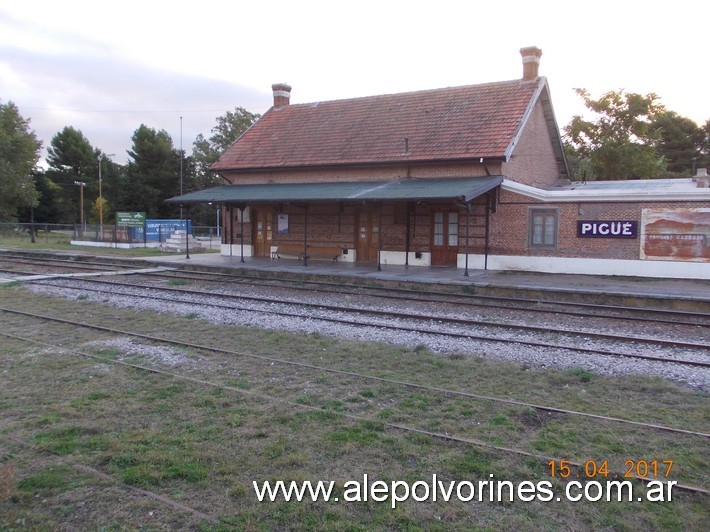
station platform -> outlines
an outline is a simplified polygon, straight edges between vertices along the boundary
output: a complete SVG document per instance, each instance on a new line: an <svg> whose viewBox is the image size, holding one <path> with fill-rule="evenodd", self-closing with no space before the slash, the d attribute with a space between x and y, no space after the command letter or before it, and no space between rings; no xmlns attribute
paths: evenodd
<svg viewBox="0 0 710 532"><path fill-rule="evenodd" d="M185 255L150 257L144 259L156 265L184 267L252 270L269 273L273 278L281 274L291 276L317 276L376 282L412 283L468 286L471 292L496 295L513 294L542 299L565 300L581 300L603 304L619 304L706 311L710 314L710 281L702 280L668 279L595 275L550 274L530 272L479 270L469 269L467 277L461 268L382 265L379 272L375 264L360 264L326 261L312 261L306 266L297 260L248 257L242 263L239 256L230 257L212 253L191 255L188 260Z"/></svg>

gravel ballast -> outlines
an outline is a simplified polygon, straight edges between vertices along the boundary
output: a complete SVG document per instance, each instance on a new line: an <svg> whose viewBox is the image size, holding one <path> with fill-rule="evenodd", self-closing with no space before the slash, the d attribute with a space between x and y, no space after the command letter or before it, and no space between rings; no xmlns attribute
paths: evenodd
<svg viewBox="0 0 710 532"><path fill-rule="evenodd" d="M327 295L298 293L292 296L294 303L261 302L239 299L239 291L233 288L219 292L234 295L234 310L217 307L226 304L224 300L208 295L176 294L182 301L151 300L151 294L166 296L160 289L134 288L118 286L99 293L88 290L91 283L71 280L29 286L32 290L70 299L80 298L141 312L146 311L195 316L214 324L237 325L308 334L314 333L353 340L405 345L411 348L425 346L435 353L487 357L515 362L537 368L580 368L607 376L638 374L661 377L704 391L710 391L710 369L611 356L579 353L573 350L459 338L450 338L425 332L430 330L502 337L520 341L550 341L551 337L541 340L541 334L507 328L494 331L456 325L438 324L435 318L427 322L362 315L305 307L298 302L334 304ZM695 350L631 343L621 344L575 335L556 336L551 341L573 347L582 347L650 356L706 361L708 355ZM405 302L398 304L375 302L375 298L348 296L347 305L418 314L435 311L415 308ZM510 316L487 313L487 318L508 322ZM639 328L628 323L628 336L640 336ZM418 332L393 330L389 326L417 327ZM624 325L614 322L614 334L624 334ZM339 323L323 321L323 318L343 320ZM358 324L355 320L367 322L372 325ZM671 329L668 334L672 338L676 333ZM278 297L285 297L281 288ZM260 295L267 295L262 287Z"/></svg>

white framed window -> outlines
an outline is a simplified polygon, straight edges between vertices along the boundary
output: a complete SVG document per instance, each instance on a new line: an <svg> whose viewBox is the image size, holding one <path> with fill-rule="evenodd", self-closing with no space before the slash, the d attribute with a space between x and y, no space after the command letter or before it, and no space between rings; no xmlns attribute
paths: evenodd
<svg viewBox="0 0 710 532"><path fill-rule="evenodd" d="M530 208L528 220L528 242L530 248L541 249L556 249L558 240L559 212L558 208Z"/></svg>

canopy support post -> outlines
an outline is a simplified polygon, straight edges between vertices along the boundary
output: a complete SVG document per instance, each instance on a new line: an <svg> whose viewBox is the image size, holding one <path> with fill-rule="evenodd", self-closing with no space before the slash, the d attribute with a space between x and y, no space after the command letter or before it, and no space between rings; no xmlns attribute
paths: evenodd
<svg viewBox="0 0 710 532"><path fill-rule="evenodd" d="M241 203L238 207L240 211L240 244L241 248L240 255L240 262L245 264L244 253L244 217L246 205Z"/></svg>
<svg viewBox="0 0 710 532"><path fill-rule="evenodd" d="M412 203L407 201L406 208L406 231L405 254L405 266L409 266L410 238L411 240L411 219Z"/></svg>
<svg viewBox="0 0 710 532"><path fill-rule="evenodd" d="M308 258L307 249L308 245L307 241L308 233L308 206L307 202L304 206L304 242L303 261L304 267L308 267Z"/></svg>
<svg viewBox="0 0 710 532"><path fill-rule="evenodd" d="M382 242L382 212L383 206L381 203L379 207L378 228L378 248L377 267L377 271L381 271L381 264Z"/></svg>
<svg viewBox="0 0 710 532"><path fill-rule="evenodd" d="M228 208L229 212L229 219L230 223L229 232L229 252L231 258L233 255L233 237L234 229L233 206L230 204Z"/></svg>
<svg viewBox="0 0 710 532"><path fill-rule="evenodd" d="M469 255L470 251L469 240L470 223L471 203L467 201L466 206L467 211L466 220L466 237L465 266L464 277L469 277Z"/></svg>
<svg viewBox="0 0 710 532"><path fill-rule="evenodd" d="M486 214L485 237L484 266L484 270L488 270L488 259L490 244L490 217L492 197L489 191L486 195Z"/></svg>

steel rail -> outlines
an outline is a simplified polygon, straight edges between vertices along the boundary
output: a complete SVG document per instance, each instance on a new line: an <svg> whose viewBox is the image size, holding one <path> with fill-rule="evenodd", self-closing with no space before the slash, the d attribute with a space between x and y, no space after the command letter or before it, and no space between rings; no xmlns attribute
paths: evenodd
<svg viewBox="0 0 710 532"><path fill-rule="evenodd" d="M263 355L225 349L181 340L177 340L141 333L132 332L99 325L78 322L71 320L10 309L0 308L0 311L97 330L114 334L120 334L157 342L227 355L249 358L265 362L275 363L351 377L382 383L479 400L509 405L533 408L538 411L577 416L675 433L702 437L710 440L710 434L701 432L636 421L542 405L511 399L500 398L458 390L435 387L394 379L385 378L301 362L297 362ZM0 332L4 336L23 339L7 333Z"/></svg>
<svg viewBox="0 0 710 532"><path fill-rule="evenodd" d="M222 299L242 299L250 301L291 305L309 308L390 318L407 319L426 322L437 322L462 326L479 326L502 329L518 329L530 332L589 337L604 340L643 343L667 347L710 350L710 345L692 342L685 342L643 337L614 335L585 331L562 329L521 324L499 323L441 316L429 316L354 307L347 307L317 303L311 303L256 296L212 293L188 289L149 286L96 279L77 279L77 281L133 288L138 288ZM591 354L612 355L664 362L675 362L703 367L710 367L710 362L685 361L681 359L674 360L646 355L634 355L598 349L531 341L489 337L477 335L398 326L387 324L376 324L364 322L354 322L337 318L318 317L317 320L339 323L353 324L413 332L420 332L459 338L523 344L538 347L550 347L560 349L570 349ZM93 291L131 297L147 297L158 300L206 305L202 303L191 301L177 301L173 298L144 294L139 296L94 288L84 288L62 287L68 289ZM231 305L210 304L211 307L258 312L264 311ZM281 312L271 309L267 312L272 315L281 315L291 317L314 318L296 313ZM51 286L59 286L46 281L33 281L33 283Z"/></svg>
<svg viewBox="0 0 710 532"><path fill-rule="evenodd" d="M707 314L689 311L607 305L590 303L495 296L476 294L468 294L437 292L430 292L422 290L388 287L385 294L382 288L374 288L363 286L312 280L273 279L254 276L236 275L219 272L208 272L190 269L161 274L157 273L148 275L154 276L187 279L206 282L220 282L219 279L202 278L192 275L185 275L184 271L204 276L223 277L240 281L239 283L257 286L265 286L311 292L316 291L339 294L352 295L354 291L342 290L344 285L356 290L375 291L368 296L386 299L413 301L411 295L435 296L441 298L456 298L463 301L449 301L424 297L416 301L437 303L444 302L458 305L491 308L502 308L508 310L517 310L587 317L610 318L635 321L646 321L660 323L683 324L695 326L702 324L674 319L664 319L645 317L596 314L590 314L580 311L538 308L545 305L587 308L604 311L627 312L642 312L686 317L707 318ZM476 300L510 302L523 302L535 305L535 307L521 306L512 306L508 304L481 304L477 301L465 301ZM334 288L329 290L320 289L316 290L302 286L285 286L278 283L293 283L330 287ZM392 293L401 293L406 295L396 295ZM248 278L248 282L241 281Z"/></svg>
<svg viewBox="0 0 710 532"><path fill-rule="evenodd" d="M575 334L602 339L634 341L672 347L685 347L693 349L710 349L710 345L664 340L655 338L633 337L621 337L602 333L586 332L562 329L554 329L523 324L493 323L480 320L474 320L457 318L435 317L437 320L455 324L505 328L510 327L538 332L550 332ZM660 320L651 318L607 316L596 315L595 318L604 319L624 319L636 321L648 321L656 323L670 323L676 325L698 326L701 324L671 320ZM399 314L385 311L361 309L361 313L417 319L427 319L416 315L403 313ZM330 310L350 312L351 308L332 305L305 303L298 303L304 306L313 306L325 308ZM293 303L283 300L266 298L255 296L240 295L230 297L259 301ZM582 313L570 312L559 312L554 310L518 308L518 309L533 312L542 312L590 317ZM411 301L411 299L381 293L368 296L373 297ZM443 301L449 304L456 305L475 306L475 303L468 301L457 302ZM200 291L182 289L181 292L204 295ZM416 300L434 303L441 303L441 300L421 299ZM351 294L351 292L331 290L326 293L344 293ZM147 274L168 277L177 277L174 275ZM98 283L109 283L109 281L93 280ZM172 288L162 288L166 290L179 290ZM505 306L506 310L516 307ZM210 295L220 297L219 293ZM124 286L136 286L125 283ZM297 287L289 287L285 289L293 289ZM112 283L120 286L122 283ZM309 290L301 287L300 290ZM547 304L555 304L551 302Z"/></svg>
<svg viewBox="0 0 710 532"><path fill-rule="evenodd" d="M78 269L91 270L105 270L107 266L121 268L129 268L134 267L123 262L107 263L100 262L82 261L63 259L50 259L42 258L42 264L35 259L8 257L0 253L0 263L5 263L20 264L36 266L43 266L43 263L48 263L47 267L53 268L65 267L69 265ZM51 263L60 263L60 265L54 265Z"/></svg>
<svg viewBox="0 0 710 532"><path fill-rule="evenodd" d="M196 517L207 521L213 524L219 523L220 519L209 515L201 511L188 506L163 495L147 490L133 486L117 479L106 473L97 469L78 462L67 455L59 455L46 450L41 450L41 452L48 452L57 457L60 463L67 463L72 467L80 471L93 475L110 482L138 495L150 498L180 511L193 514ZM0 433L0 438L4 438L17 444L23 446L28 447L36 451L40 452L40 448L34 444L12 434Z"/></svg>
<svg viewBox="0 0 710 532"><path fill-rule="evenodd" d="M323 412L322 408L315 406L303 404L265 394L193 377L183 375L159 369L107 358L73 349L55 346L34 340L0 333L0 334L29 342L52 347L56 347L78 355L110 363L187 381L193 383L228 390L274 403L280 403L290 407L312 411ZM543 463L548 463L553 460L558 461L560 459L519 449L491 444L481 440L411 427L402 424L385 422L354 414L328 411L334 416L361 422L376 423L384 427L405 432L409 432L442 440L471 445L491 450L535 459ZM675 484L673 488L692 493L710 495L710 490L693 486ZM570 460L567 464L580 470L584 467L582 463ZM645 483L649 483L657 480L634 476L630 478ZM617 477L624 478L621 474L617 472ZM101 327L90 326L94 328L105 329ZM187 346L190 344L181 344Z"/></svg>
<svg viewBox="0 0 710 532"><path fill-rule="evenodd" d="M549 305L588 308L604 311L653 313L680 316L706 318L705 314L688 311L607 305L589 303L494 296L475 294L462 294L434 293L418 290L391 287L387 289L388 294L383 294L381 289L371 296L390 299L411 299L412 294L454 298L510 302L526 302L536 306ZM227 278L236 280L245 279L251 280L248 284L275 286L284 282L333 287L337 289L323 292L349 294L353 292L342 290L343 283L296 279L272 279L256 276L190 269L181 271L204 276ZM533 312L544 312L586 317L590 317L588 313L566 310L559 310L506 305L487 304L483 305L473 301L459 301L454 304L528 311ZM99 266L114 266L124 268L128 267L124 261L115 261L95 262L64 259L44 259L50 262L70 263L74 265L81 264L93 264ZM681 322L677 320L617 315L615 319L691 325L702 325L694 322ZM163 277L174 277L211 282L220 282L213 279L200 279L190 275L162 274L155 273L147 275ZM364 286L348 285L354 289L371 291L376 289ZM301 286L291 286L290 289L297 290L314 291ZM591 317L606 318L611 316L598 314ZM393 292L408 294L405 296L395 296ZM422 301L440 302L440 300L422 299ZM0 255L1 261L5 255ZM22 258L26 254L19 254Z"/></svg>

